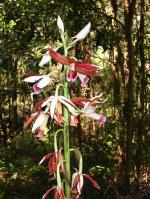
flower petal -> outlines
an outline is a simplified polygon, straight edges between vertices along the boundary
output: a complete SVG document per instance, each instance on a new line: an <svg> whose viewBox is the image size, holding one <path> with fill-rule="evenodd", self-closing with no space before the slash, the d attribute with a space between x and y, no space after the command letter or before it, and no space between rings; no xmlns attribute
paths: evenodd
<svg viewBox="0 0 150 199"><path fill-rule="evenodd" d="M33 76L31 76L24 79L23 81L25 82L34 83L43 78L43 74L42 77L40 74L39 76L37 75Z"/></svg>
<svg viewBox="0 0 150 199"><path fill-rule="evenodd" d="M37 83L33 85L33 94L39 95L37 94L41 93L41 87L40 89L37 85Z"/></svg>
<svg viewBox="0 0 150 199"><path fill-rule="evenodd" d="M99 113L98 115L95 111L94 113L86 113L85 115L88 117L99 121L100 118Z"/></svg>
<svg viewBox="0 0 150 199"><path fill-rule="evenodd" d="M51 158L55 153L56 152L51 152L53 153L49 153L42 158L39 163L40 166L44 161L45 161Z"/></svg>
<svg viewBox="0 0 150 199"><path fill-rule="evenodd" d="M72 113L72 114L77 116L78 114L78 112L76 110L76 106L68 99L63 96L59 96L59 101L68 108L69 112Z"/></svg>
<svg viewBox="0 0 150 199"><path fill-rule="evenodd" d="M68 65L73 63L73 60L65 58L64 56L55 51L51 49L49 49L49 53L52 58L58 63L63 64L67 64Z"/></svg>
<svg viewBox="0 0 150 199"><path fill-rule="evenodd" d="M97 67L99 66L88 64L83 63L79 62L76 62L75 64L77 72L81 74L83 74L89 76L94 76L98 75L99 68Z"/></svg>
<svg viewBox="0 0 150 199"><path fill-rule="evenodd" d="M49 104L49 101L50 103L53 99L54 101L55 96L51 96L45 100L41 105L41 107L43 107Z"/></svg>
<svg viewBox="0 0 150 199"><path fill-rule="evenodd" d="M81 174L90 181L95 188L100 189L100 187L97 182L88 175L86 174Z"/></svg>
<svg viewBox="0 0 150 199"><path fill-rule="evenodd" d="M87 87L87 86L89 79L87 76L82 74L78 73L78 75L82 83L81 86L86 87Z"/></svg>
<svg viewBox="0 0 150 199"><path fill-rule="evenodd" d="M60 33L64 33L64 24L61 18L59 17L61 16L58 16L57 21L57 25Z"/></svg>
<svg viewBox="0 0 150 199"><path fill-rule="evenodd" d="M49 114L45 114L45 118L44 121L40 127L41 130L45 131L46 130L46 126L49 118Z"/></svg>
<svg viewBox="0 0 150 199"><path fill-rule="evenodd" d="M76 81L76 80L78 76L77 72L75 68L76 67L69 66L67 69L67 80L68 82L72 82Z"/></svg>
<svg viewBox="0 0 150 199"><path fill-rule="evenodd" d="M77 126L79 122L78 119L78 117L73 115L71 115L70 120L70 126Z"/></svg>
<svg viewBox="0 0 150 199"><path fill-rule="evenodd" d="M105 116L102 114L100 114L99 117L99 122L102 126L105 122L106 124L106 116Z"/></svg>
<svg viewBox="0 0 150 199"><path fill-rule="evenodd" d="M45 135L44 136L44 131L43 130L39 130L36 136L40 141L44 141Z"/></svg>
<svg viewBox="0 0 150 199"><path fill-rule="evenodd" d="M97 99L102 97L103 93L101 93L101 94L92 98L91 97L91 101L93 101Z"/></svg>
<svg viewBox="0 0 150 199"><path fill-rule="evenodd" d="M45 119L45 113L43 112L41 112L37 118L34 124L33 123L32 132L33 132L42 125Z"/></svg>
<svg viewBox="0 0 150 199"><path fill-rule="evenodd" d="M57 123L61 125L61 123L65 122L64 121L64 119L62 115L63 114L60 114L56 112L54 115L54 119Z"/></svg>
<svg viewBox="0 0 150 199"><path fill-rule="evenodd" d="M40 108L41 106L47 99L48 98L44 99L35 104L32 109L35 110L41 109Z"/></svg>
<svg viewBox="0 0 150 199"><path fill-rule="evenodd" d="M51 79L49 76L47 76L43 77L37 84L37 87L40 88L44 88L46 86L50 83Z"/></svg>
<svg viewBox="0 0 150 199"><path fill-rule="evenodd" d="M37 112L33 114L28 118L27 118L25 122L24 121L23 129L27 129L32 122L38 117L39 113L40 112Z"/></svg>
<svg viewBox="0 0 150 199"><path fill-rule="evenodd" d="M70 102L72 101L63 96L59 96L59 99L63 99L61 100L68 102L66 103L70 104L76 108L77 108L75 104L72 103L74 102Z"/></svg>
<svg viewBox="0 0 150 199"><path fill-rule="evenodd" d="M75 38L79 40L81 40L85 38L88 34L90 31L91 27L91 23L89 22L75 37L72 38Z"/></svg>
<svg viewBox="0 0 150 199"><path fill-rule="evenodd" d="M66 107L69 111L71 113L74 115L78 115L76 111L75 107L65 101L61 99L59 99L62 104L66 106Z"/></svg>
<svg viewBox="0 0 150 199"><path fill-rule="evenodd" d="M56 186L52 187L52 188L47 190L46 192L42 197L42 199L46 199L46 198L49 193L57 188L57 186Z"/></svg>
<svg viewBox="0 0 150 199"><path fill-rule="evenodd" d="M43 56L39 64L39 66L42 66L48 63L51 59L50 54L49 56L49 51L47 51Z"/></svg>
<svg viewBox="0 0 150 199"><path fill-rule="evenodd" d="M52 120L54 117L54 115L56 107L58 100L58 98L56 96L51 102L50 107L50 112Z"/></svg>
<svg viewBox="0 0 150 199"><path fill-rule="evenodd" d="M83 186L83 178L82 174L79 174L79 172L77 172L73 174L72 177L72 186L71 190L73 194L80 195L81 194L81 190Z"/></svg>
<svg viewBox="0 0 150 199"><path fill-rule="evenodd" d="M90 100L86 98L80 97L78 97L74 96L74 98L73 96L71 100L77 107L82 108L83 108L87 101L88 103Z"/></svg>
<svg viewBox="0 0 150 199"><path fill-rule="evenodd" d="M89 105L90 103L91 102L87 102L84 107L84 110L83 110L86 114L90 114L95 113L95 107Z"/></svg>

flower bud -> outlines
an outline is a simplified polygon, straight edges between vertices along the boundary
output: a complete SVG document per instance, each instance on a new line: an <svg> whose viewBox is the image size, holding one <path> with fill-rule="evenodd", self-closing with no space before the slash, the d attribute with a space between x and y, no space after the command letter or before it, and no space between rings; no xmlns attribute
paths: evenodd
<svg viewBox="0 0 150 199"><path fill-rule="evenodd" d="M59 15L57 19L57 24L60 34L63 33L64 33L64 25L62 20Z"/></svg>

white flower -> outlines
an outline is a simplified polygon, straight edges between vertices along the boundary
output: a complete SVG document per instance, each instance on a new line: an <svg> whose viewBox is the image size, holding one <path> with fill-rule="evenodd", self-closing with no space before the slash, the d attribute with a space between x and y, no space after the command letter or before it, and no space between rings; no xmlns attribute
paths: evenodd
<svg viewBox="0 0 150 199"><path fill-rule="evenodd" d="M57 19L57 24L60 34L63 33L64 33L64 25L62 20L59 15Z"/></svg>
<svg viewBox="0 0 150 199"><path fill-rule="evenodd" d="M91 27L91 23L89 22L78 34L74 37L72 38L76 38L78 40L82 40L87 36L90 31Z"/></svg>

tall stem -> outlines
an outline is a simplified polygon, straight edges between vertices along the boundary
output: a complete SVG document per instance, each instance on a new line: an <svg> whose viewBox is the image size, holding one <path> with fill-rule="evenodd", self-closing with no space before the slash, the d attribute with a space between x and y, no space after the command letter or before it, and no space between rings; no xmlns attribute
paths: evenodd
<svg viewBox="0 0 150 199"><path fill-rule="evenodd" d="M64 112L64 127L63 131L64 143L64 154L66 169L66 178L65 185L66 199L70 199L70 182L69 184L70 180L70 158L69 141L69 113L67 108L65 106L63 110ZM67 66L65 64L64 67L64 97L69 98L70 98L69 94L68 83L66 79ZM64 55L67 56L67 50L66 41L64 38Z"/></svg>

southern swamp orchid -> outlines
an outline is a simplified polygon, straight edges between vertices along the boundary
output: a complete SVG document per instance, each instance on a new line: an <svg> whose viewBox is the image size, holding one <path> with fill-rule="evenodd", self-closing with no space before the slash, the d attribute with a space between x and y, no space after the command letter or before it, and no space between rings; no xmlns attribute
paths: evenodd
<svg viewBox="0 0 150 199"><path fill-rule="evenodd" d="M101 126L105 124L106 120L106 118L103 114L99 114L95 112L95 107L91 106L86 104L82 110L82 115L93 119L96 120L98 120L100 125L101 125Z"/></svg>
<svg viewBox="0 0 150 199"><path fill-rule="evenodd" d="M73 126L77 126L78 122L78 118L76 117L80 114L80 110L69 100L63 96L51 96L51 97L44 99L37 103L33 106L33 110L36 111L36 112L31 115L31 116L27 118L24 124L24 129L27 129L33 122L32 131L33 132L39 130L37 136L38 139L43 140L44 138L45 130L47 129L46 126L49 117L51 116L51 119L55 121L56 123L61 124L64 122L63 112L62 110L65 105L71 114L70 119L70 125Z"/></svg>
<svg viewBox="0 0 150 199"><path fill-rule="evenodd" d="M72 176L72 180L71 193L74 195L79 196L81 193L83 187L84 181L84 177L91 182L94 187L98 189L100 189L100 187L97 182L88 175L86 174L81 173L78 171L76 171Z"/></svg>
<svg viewBox="0 0 150 199"><path fill-rule="evenodd" d="M31 73L29 73L24 76L28 76L23 80L25 82L34 83L33 88L33 93L35 94L39 94L41 92L42 88L46 87L51 81L52 79L47 75L39 75Z"/></svg>
<svg viewBox="0 0 150 199"><path fill-rule="evenodd" d="M63 186L55 186L50 189L48 190L47 191L43 196L42 199L46 199L49 194L53 191L54 191L54 199L66 199L66 196L65 195Z"/></svg>
<svg viewBox="0 0 150 199"><path fill-rule="evenodd" d="M50 112L50 113L52 120L54 117L54 115L57 111L57 113L62 114L62 105L64 105L68 110L71 114L76 116L80 113L77 110L77 108L70 100L63 96L49 96L51 97L47 98L47 100L42 103L41 107L43 107L47 106L47 110L51 111Z"/></svg>
<svg viewBox="0 0 150 199"><path fill-rule="evenodd" d="M24 124L24 127L22 128L27 129L34 120L35 122L33 124L32 128L32 132L38 131L37 132L36 136L39 140L44 141L45 137L45 134L47 130L47 128L46 128L49 117L49 114L45 113L42 111L38 111L34 113L28 118L27 118Z"/></svg>
<svg viewBox="0 0 150 199"><path fill-rule="evenodd" d="M57 52L52 49L50 49L49 52L50 55L57 63L64 64L68 65L67 70L67 81L70 82L74 82L79 77L82 83L82 86L86 86L89 80L89 77L92 76L96 76L98 74L99 68L98 66L87 63L80 61L75 61L71 58L67 58Z"/></svg>
<svg viewBox="0 0 150 199"><path fill-rule="evenodd" d="M56 176L57 168L58 164L61 162L62 162L60 166L59 167L59 172L64 172L64 168L63 163L64 158L61 152L61 149L57 151L52 153L49 153L43 157L39 163L40 164L41 164L45 161L48 161L48 167L49 173L50 175L54 175L54 177Z"/></svg>
<svg viewBox="0 0 150 199"><path fill-rule="evenodd" d="M104 125L106 121L106 117L102 114L97 114L95 110L95 106L98 104L102 103L104 102L100 99L103 93L99 95L89 99L87 98L77 97L73 97L71 100L77 107L82 108L81 113L82 111L81 115L94 119L99 121L100 125Z"/></svg>

